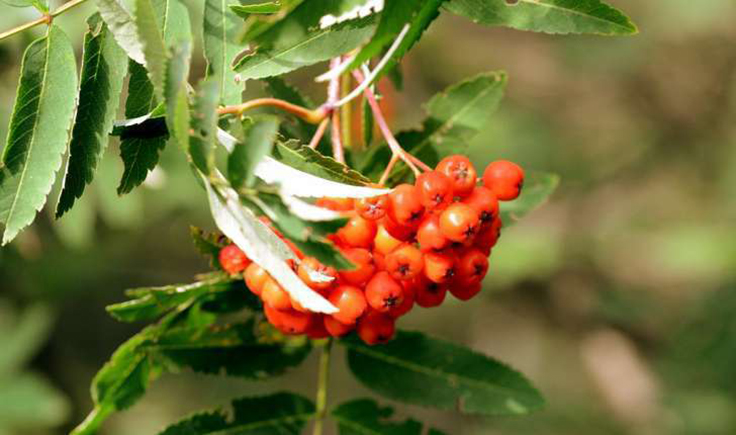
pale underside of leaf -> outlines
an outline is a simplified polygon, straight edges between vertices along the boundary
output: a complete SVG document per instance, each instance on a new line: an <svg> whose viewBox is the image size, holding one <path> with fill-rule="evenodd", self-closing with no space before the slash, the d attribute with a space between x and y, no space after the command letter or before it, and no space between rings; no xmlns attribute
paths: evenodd
<svg viewBox="0 0 736 435"><path fill-rule="evenodd" d="M289 294L292 298L310 311L330 314L337 312L336 308L323 297L305 285L288 265L287 260L299 261L289 247L249 210L242 206L236 192L229 187L220 185L213 187L205 177L205 183L213 216L219 229L227 236L255 262L265 269Z"/></svg>
<svg viewBox="0 0 736 435"><path fill-rule="evenodd" d="M108 26L118 44L127 54L133 60L142 65L146 65L146 59L144 54L143 45L140 41L133 18L127 10L120 4L118 0L96 0L98 9L103 19Z"/></svg>

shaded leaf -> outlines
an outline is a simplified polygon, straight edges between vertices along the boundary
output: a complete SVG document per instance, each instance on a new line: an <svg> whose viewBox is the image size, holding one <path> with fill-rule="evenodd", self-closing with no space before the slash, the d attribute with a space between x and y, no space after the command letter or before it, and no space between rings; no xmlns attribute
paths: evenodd
<svg viewBox="0 0 736 435"><path fill-rule="evenodd" d="M604 35L625 35L638 33L638 29L622 12L599 0L520 0L512 2L479 0L450 0L445 7L451 12L466 17L479 24L509 27L520 30L559 34L578 33L586 33Z"/></svg>
<svg viewBox="0 0 736 435"><path fill-rule="evenodd" d="M305 96L295 87L286 82L282 77L271 77L264 79L266 86L266 90L272 97L280 99L296 105L308 108L314 108L313 102ZM288 116L282 124L282 128L285 132L285 136L295 138L304 143L309 142L316 132L317 127L295 116ZM329 142L329 135L325 135L321 141L325 143Z"/></svg>
<svg viewBox="0 0 736 435"><path fill-rule="evenodd" d="M0 328L0 341L3 350L0 354L0 378L6 377L16 371L22 369L40 349L47 339L54 317L47 306L38 304L26 308L14 323L6 328Z"/></svg>
<svg viewBox="0 0 736 435"><path fill-rule="evenodd" d="M52 24L45 36L31 43L24 54L18 90L0 167L0 221L5 225L2 244L6 244L34 220L37 213L44 205L53 184L69 139L69 132L73 119L77 88L76 64L72 45L62 30Z"/></svg>
<svg viewBox="0 0 736 435"><path fill-rule="evenodd" d="M526 177L521 195L515 200L508 202L500 202L502 223L507 226L519 220L530 212L544 204L557 188L561 178L555 174L547 173L531 172Z"/></svg>
<svg viewBox="0 0 736 435"><path fill-rule="evenodd" d="M364 385L389 398L399 401L450 410L456 409L463 413L489 415L526 414L543 406L543 398L522 375L496 360L456 344L431 338L420 333L401 331L394 340L383 346L367 346L355 337L340 342L348 347L348 363L351 370Z"/></svg>
<svg viewBox="0 0 736 435"><path fill-rule="evenodd" d="M218 119L216 110L218 105L219 94L218 93L218 84L215 80L207 79L199 85L198 91L195 96L191 124L192 129L189 140L189 148L188 152L195 166L206 175L210 174L215 166L214 148L215 146L217 125Z"/></svg>
<svg viewBox="0 0 736 435"><path fill-rule="evenodd" d="M0 410L0 426L4 432L10 428L12 433L34 433L33 429L56 426L64 423L68 417L71 409L69 402L47 379L31 372L23 372L3 379L0 391L0 402L3 406ZM16 427L19 432L12 432Z"/></svg>
<svg viewBox="0 0 736 435"><path fill-rule="evenodd" d="M281 6L279 2L275 1L267 1L267 2L248 4L243 5L237 4L229 5L229 8L236 14L242 18L247 18L254 14L273 14L279 12Z"/></svg>
<svg viewBox="0 0 736 435"><path fill-rule="evenodd" d="M280 162L306 173L328 180L356 186L364 186L370 182L370 180L358 172L337 161L333 158L323 155L317 151L305 146L299 146L298 148L290 147L281 143L276 146L273 153L273 157Z"/></svg>
<svg viewBox="0 0 736 435"><path fill-rule="evenodd" d="M189 143L190 117L187 88L191 55L191 47L187 41L182 41L173 47L171 57L167 60L165 68L164 91L166 106L166 119L169 132L185 153L189 151Z"/></svg>
<svg viewBox="0 0 736 435"><path fill-rule="evenodd" d="M253 123L246 129L244 141L237 144L228 159L228 178L234 188L247 187L251 187L255 180L255 167L270 153L278 132L279 124L279 118L275 116L260 116L253 119Z"/></svg>
<svg viewBox="0 0 736 435"><path fill-rule="evenodd" d="M213 268L220 268L218 258L219 252L227 243L227 239L222 235L218 233L209 233L195 226L190 226L190 235L198 252L204 256L209 257L211 266Z"/></svg>
<svg viewBox="0 0 736 435"><path fill-rule="evenodd" d="M233 410L231 419L222 411L214 411L197 414L166 429L159 435L181 435L185 434L200 435L229 433L247 435L268 434L297 435L301 433L307 421L313 418L315 414L315 407L309 399L290 393L277 393L266 396L241 398L233 401L232 406Z"/></svg>
<svg viewBox="0 0 736 435"><path fill-rule="evenodd" d="M124 78L127 73L127 55L118 45L99 15L93 15L88 21L88 30L85 36L78 106L70 146L70 153L63 187L56 210L56 218L60 217L73 206L75 200L81 197L86 186L92 182L97 166L108 144L108 138L118 106Z"/></svg>
<svg viewBox="0 0 736 435"><path fill-rule="evenodd" d="M381 407L373 399L357 399L341 404L331 411L331 416L338 422L339 435L422 435L423 424L411 418L400 422L393 418L394 410L389 407Z"/></svg>
<svg viewBox="0 0 736 435"><path fill-rule="evenodd" d="M243 23L228 6L228 0L206 0L204 8L203 40L205 57L208 63L207 75L218 83L219 101L224 105L231 105L241 103L242 86L235 81L236 73L231 69L231 64L241 48L237 42L237 38Z"/></svg>

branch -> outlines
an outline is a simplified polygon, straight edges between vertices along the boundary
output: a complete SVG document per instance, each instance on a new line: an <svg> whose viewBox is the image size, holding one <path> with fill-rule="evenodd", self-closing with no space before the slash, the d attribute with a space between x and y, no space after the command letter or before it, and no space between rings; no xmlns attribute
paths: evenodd
<svg viewBox="0 0 736 435"><path fill-rule="evenodd" d="M11 29L4 32L0 33L0 41L19 33L37 26L45 24L50 25L54 18L79 5L82 4L88 0L72 0L48 14L46 14L39 18Z"/></svg>
<svg viewBox="0 0 736 435"><path fill-rule="evenodd" d="M225 115L230 114L240 116L246 111L259 107L270 106L279 108L298 117L311 124L319 124L330 114L330 109L323 107L313 110L300 106L289 103L283 100L272 98L261 98L248 101L248 102L236 105L220 107L217 111L218 115Z"/></svg>

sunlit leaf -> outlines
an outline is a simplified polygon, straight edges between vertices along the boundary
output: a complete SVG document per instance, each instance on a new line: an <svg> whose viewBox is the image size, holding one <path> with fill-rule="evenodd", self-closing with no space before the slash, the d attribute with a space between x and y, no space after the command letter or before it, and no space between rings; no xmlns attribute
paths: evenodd
<svg viewBox="0 0 736 435"><path fill-rule="evenodd" d="M556 174L534 172L527 174L524 184L521 195L515 200L508 202L501 202L501 217L504 225L509 225L517 221L533 210L544 204L555 191L559 185L560 177Z"/></svg>
<svg viewBox="0 0 736 435"><path fill-rule="evenodd" d="M206 0L204 8L204 17L203 31L204 53L208 63L207 75L218 83L218 92L220 102L225 105L230 105L240 103L242 90L242 85L235 81L236 73L232 70L231 65L241 48L237 42L237 38L243 23L228 6L228 0Z"/></svg>

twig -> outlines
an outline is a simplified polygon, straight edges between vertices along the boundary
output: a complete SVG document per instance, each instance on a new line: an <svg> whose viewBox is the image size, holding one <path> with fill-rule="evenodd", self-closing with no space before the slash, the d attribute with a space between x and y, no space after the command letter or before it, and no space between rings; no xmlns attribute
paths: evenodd
<svg viewBox="0 0 736 435"><path fill-rule="evenodd" d="M364 88L364 94L374 114L374 118L378 126L389 146L393 154L402 160L413 172L416 177L422 173L416 166L414 162L414 158L403 149L393 135L384 117L381 109L377 101L373 92L369 87ZM359 82L363 82L363 75L359 70L354 70L353 75Z"/></svg>
<svg viewBox="0 0 736 435"><path fill-rule="evenodd" d="M0 33L0 41L21 32L40 25L47 24L51 24L54 18L77 6L82 4L88 0L72 0L48 14L45 14L41 17L37 19L21 25L7 31Z"/></svg>
<svg viewBox="0 0 736 435"><path fill-rule="evenodd" d="M344 163L344 152L342 139L340 110L335 110L334 102L338 101L340 89L340 76L334 78L329 82L328 89L328 97L326 105L324 106L332 110L331 119L331 136L333 148L333 157L339 162ZM339 63L340 59L339 57L331 60L331 67Z"/></svg>
<svg viewBox="0 0 736 435"><path fill-rule="evenodd" d="M316 149L320 142L325 132L330 120L329 117L325 117L319 125L316 131L309 144L309 148Z"/></svg>
<svg viewBox="0 0 736 435"><path fill-rule="evenodd" d="M388 179L396 163L398 162L399 158L397 154L393 154L386 168L379 181L379 185L384 186Z"/></svg>
<svg viewBox="0 0 736 435"><path fill-rule="evenodd" d="M311 124L320 124L329 114L330 110L324 106L320 108L313 110L287 102L283 100L272 98L260 98L236 105L220 107L218 110L218 115L225 115L230 114L240 116L246 111L259 107L270 106L279 108L294 115Z"/></svg>

